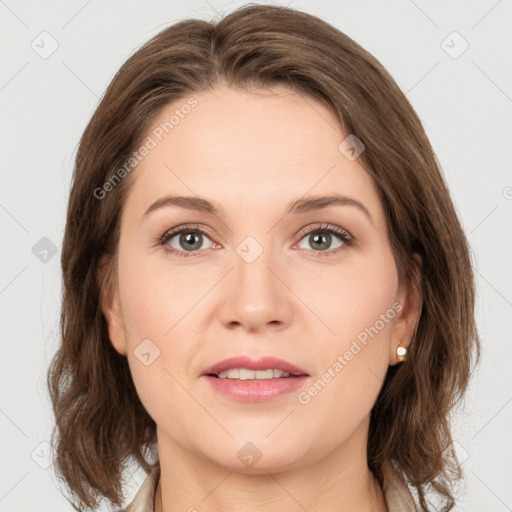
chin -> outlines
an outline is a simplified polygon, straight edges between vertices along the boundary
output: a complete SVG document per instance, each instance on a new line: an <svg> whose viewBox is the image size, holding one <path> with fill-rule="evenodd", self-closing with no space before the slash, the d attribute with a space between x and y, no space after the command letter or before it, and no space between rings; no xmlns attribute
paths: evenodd
<svg viewBox="0 0 512 512"><path fill-rule="evenodd" d="M265 439L263 434L261 443L258 442L258 438L252 437L253 441L248 441L249 435L244 438L248 440L242 443L234 441L235 446L228 445L218 453L204 454L214 463L230 471L242 474L254 475L285 472L299 466L304 463L303 454L298 451L296 447L287 447L285 451L281 443L272 443Z"/></svg>

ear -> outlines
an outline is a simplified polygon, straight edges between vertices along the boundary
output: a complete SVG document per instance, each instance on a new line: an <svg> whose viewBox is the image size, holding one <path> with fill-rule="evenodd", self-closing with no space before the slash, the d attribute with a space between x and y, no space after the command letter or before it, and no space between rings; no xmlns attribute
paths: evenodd
<svg viewBox="0 0 512 512"><path fill-rule="evenodd" d="M397 350L398 346L402 346L408 348L416 332L418 322L421 314L422 302L421 277L422 273L422 260L420 254L414 253L411 257L416 261L413 261L413 274L409 285L403 284L399 293L398 302L402 307L397 314L393 328L390 346L389 361L389 365L394 365L398 363Z"/></svg>
<svg viewBox="0 0 512 512"><path fill-rule="evenodd" d="M126 332L120 302L117 275L117 266L114 257L104 255L101 259L98 268L97 278L100 289L100 297L101 307L107 323L110 342L119 354L126 356L127 352L127 343Z"/></svg>

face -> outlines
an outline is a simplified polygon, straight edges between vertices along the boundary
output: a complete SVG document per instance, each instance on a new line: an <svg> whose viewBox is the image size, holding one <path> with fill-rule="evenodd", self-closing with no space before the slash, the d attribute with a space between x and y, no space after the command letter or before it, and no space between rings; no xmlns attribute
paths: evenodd
<svg viewBox="0 0 512 512"><path fill-rule="evenodd" d="M368 425L368 415L379 392L389 364L396 364L396 347L402 340L406 346L412 327L412 310L407 305L408 291L400 286L382 208L374 182L357 159L350 159L338 147L346 137L333 114L322 104L283 88L245 92L220 87L211 92L191 95L197 102L193 108L183 108L187 98L166 106L146 134L155 142L133 172L134 180L122 212L117 279L104 305L111 341L118 352L126 355L141 402L158 425L159 445L163 442L232 470L255 472L310 464L346 445L355 431ZM202 374L209 366L237 355L257 360L268 355L294 364L306 377L283 377L267 381L222 381L231 392L260 393L259 399L250 393L245 399L219 390L220 379ZM218 210L185 207L193 202L156 203L167 196L202 198ZM251 442L262 455L252 468L239 459ZM336 194L354 200L328 203L306 201ZM181 112L171 130L166 124L177 109ZM286 391L271 396L278 388Z"/></svg>

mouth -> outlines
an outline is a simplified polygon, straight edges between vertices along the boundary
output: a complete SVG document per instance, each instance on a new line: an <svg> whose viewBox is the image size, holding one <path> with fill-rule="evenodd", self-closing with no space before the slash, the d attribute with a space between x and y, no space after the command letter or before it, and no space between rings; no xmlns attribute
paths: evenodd
<svg viewBox="0 0 512 512"><path fill-rule="evenodd" d="M244 368L232 368L234 369L225 370L217 374L213 373L205 375L210 377L222 379L247 380L267 380L285 378L292 378L302 376L299 374L293 374L277 369L256 370L256 371Z"/></svg>
<svg viewBox="0 0 512 512"><path fill-rule="evenodd" d="M243 356L226 359L206 369L201 375L216 393L231 400L248 403L267 402L280 398L291 397L301 388L308 385L310 378L308 373L292 363L272 357L264 357L256 360Z"/></svg>
<svg viewBox="0 0 512 512"><path fill-rule="evenodd" d="M270 356L254 359L244 356L238 356L223 360L205 369L202 373L202 375L218 379L226 379L243 381L248 380L263 380L286 379L310 375L299 367L287 361Z"/></svg>

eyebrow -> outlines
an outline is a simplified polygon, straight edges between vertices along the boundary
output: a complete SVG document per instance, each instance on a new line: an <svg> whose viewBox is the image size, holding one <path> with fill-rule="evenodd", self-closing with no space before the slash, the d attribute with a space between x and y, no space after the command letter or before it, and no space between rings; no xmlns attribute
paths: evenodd
<svg viewBox="0 0 512 512"><path fill-rule="evenodd" d="M309 196L295 200L288 204L285 210L285 214L300 214L312 211L320 210L332 205L347 206L355 207L364 213L372 224L372 217L366 206L357 200L349 197L337 194L325 195ZM218 216L224 216L224 210L218 202L197 196L177 196L169 195L159 199L149 206L144 214L144 218L150 213L163 207L168 207L175 206L191 210L212 214Z"/></svg>

